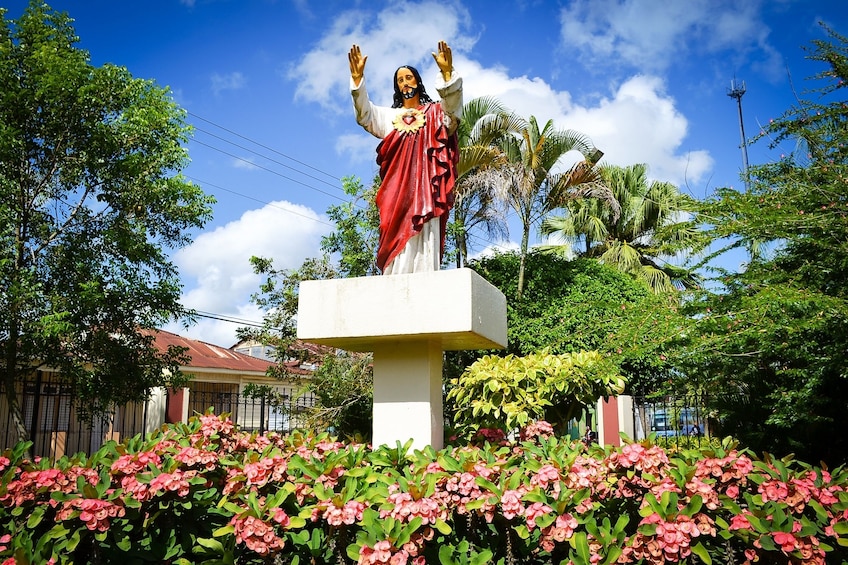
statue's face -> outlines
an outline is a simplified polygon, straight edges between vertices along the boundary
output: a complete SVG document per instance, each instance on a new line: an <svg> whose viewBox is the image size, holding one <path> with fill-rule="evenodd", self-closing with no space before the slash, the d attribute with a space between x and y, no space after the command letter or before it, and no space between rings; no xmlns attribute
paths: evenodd
<svg viewBox="0 0 848 565"><path fill-rule="evenodd" d="M396 82L405 102L405 107L407 101L417 98L418 94L418 83L412 71L405 67L401 67L396 74Z"/></svg>

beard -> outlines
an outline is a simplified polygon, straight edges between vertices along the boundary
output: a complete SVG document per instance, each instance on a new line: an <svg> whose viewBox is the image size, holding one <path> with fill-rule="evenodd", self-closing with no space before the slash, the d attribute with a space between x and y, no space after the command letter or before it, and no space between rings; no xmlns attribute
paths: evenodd
<svg viewBox="0 0 848 565"><path fill-rule="evenodd" d="M414 97L417 93L417 89L409 89L404 91L400 94L402 94L403 98L408 100L414 98Z"/></svg>

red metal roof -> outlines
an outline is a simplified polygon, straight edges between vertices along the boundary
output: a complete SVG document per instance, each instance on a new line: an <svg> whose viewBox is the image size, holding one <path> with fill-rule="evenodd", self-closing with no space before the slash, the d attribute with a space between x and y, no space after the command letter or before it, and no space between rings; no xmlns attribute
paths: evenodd
<svg viewBox="0 0 848 565"><path fill-rule="evenodd" d="M158 330L155 334L155 342L158 349L163 352L167 351L169 346L177 346L187 348L186 352L191 358L191 362L186 368L203 368L235 371L264 373L267 369L275 363L211 344L181 336L162 330Z"/></svg>

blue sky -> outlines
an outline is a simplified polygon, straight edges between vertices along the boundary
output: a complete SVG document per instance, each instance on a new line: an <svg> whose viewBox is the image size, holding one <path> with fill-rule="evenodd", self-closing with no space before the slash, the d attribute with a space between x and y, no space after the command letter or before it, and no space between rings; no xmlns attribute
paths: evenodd
<svg viewBox="0 0 848 565"><path fill-rule="evenodd" d="M647 163L652 178L672 182L701 199L720 186L740 186L741 155L736 103L726 95L732 79L744 80L748 91L742 99L746 134L753 137L761 124L782 114L811 83L805 79L824 68L806 60L802 47L825 37L819 21L848 36L848 13L844 0L716 0L406 1L149 0L144 2L105 0L51 0L47 4L74 17L81 48L89 50L93 64L112 63L127 67L133 75L169 87L197 130L188 147L192 163L184 173L218 199L213 219L188 247L173 254L183 276L185 305L201 311L244 320L259 320L261 315L248 299L260 284L247 262L251 255L273 257L280 268L297 268L305 258L319 255L320 238L333 229L323 212L343 199L340 178L353 174L367 182L375 175L374 152L377 142L354 123L348 87L347 51L355 41L369 57L365 75L373 100L389 103L393 70L404 63L418 66L430 94L437 69L430 54L442 38L452 46L456 71L463 77L465 100L491 94L522 115L585 133L605 152L604 162L621 165ZM167 329L224 346L233 345L236 324L205 318L188 330L175 326ZM751 165L773 160L792 147L769 148L762 142L748 149ZM6 0L7 18L18 18L27 1ZM520 232L513 226L509 239L516 242ZM491 246L515 245L499 240Z"/></svg>

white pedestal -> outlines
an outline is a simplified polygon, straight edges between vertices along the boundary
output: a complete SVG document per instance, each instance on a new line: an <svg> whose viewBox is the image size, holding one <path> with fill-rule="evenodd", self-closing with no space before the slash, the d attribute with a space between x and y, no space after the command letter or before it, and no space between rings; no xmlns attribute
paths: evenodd
<svg viewBox="0 0 848 565"><path fill-rule="evenodd" d="M414 449L421 449L428 444L439 450L443 445L442 381L442 351L449 350L504 348L506 344L506 300L501 292L469 268L428 273L302 282L299 289L298 338L304 341L328 345L348 350L374 352L374 402L373 445L404 443L412 438Z"/></svg>

